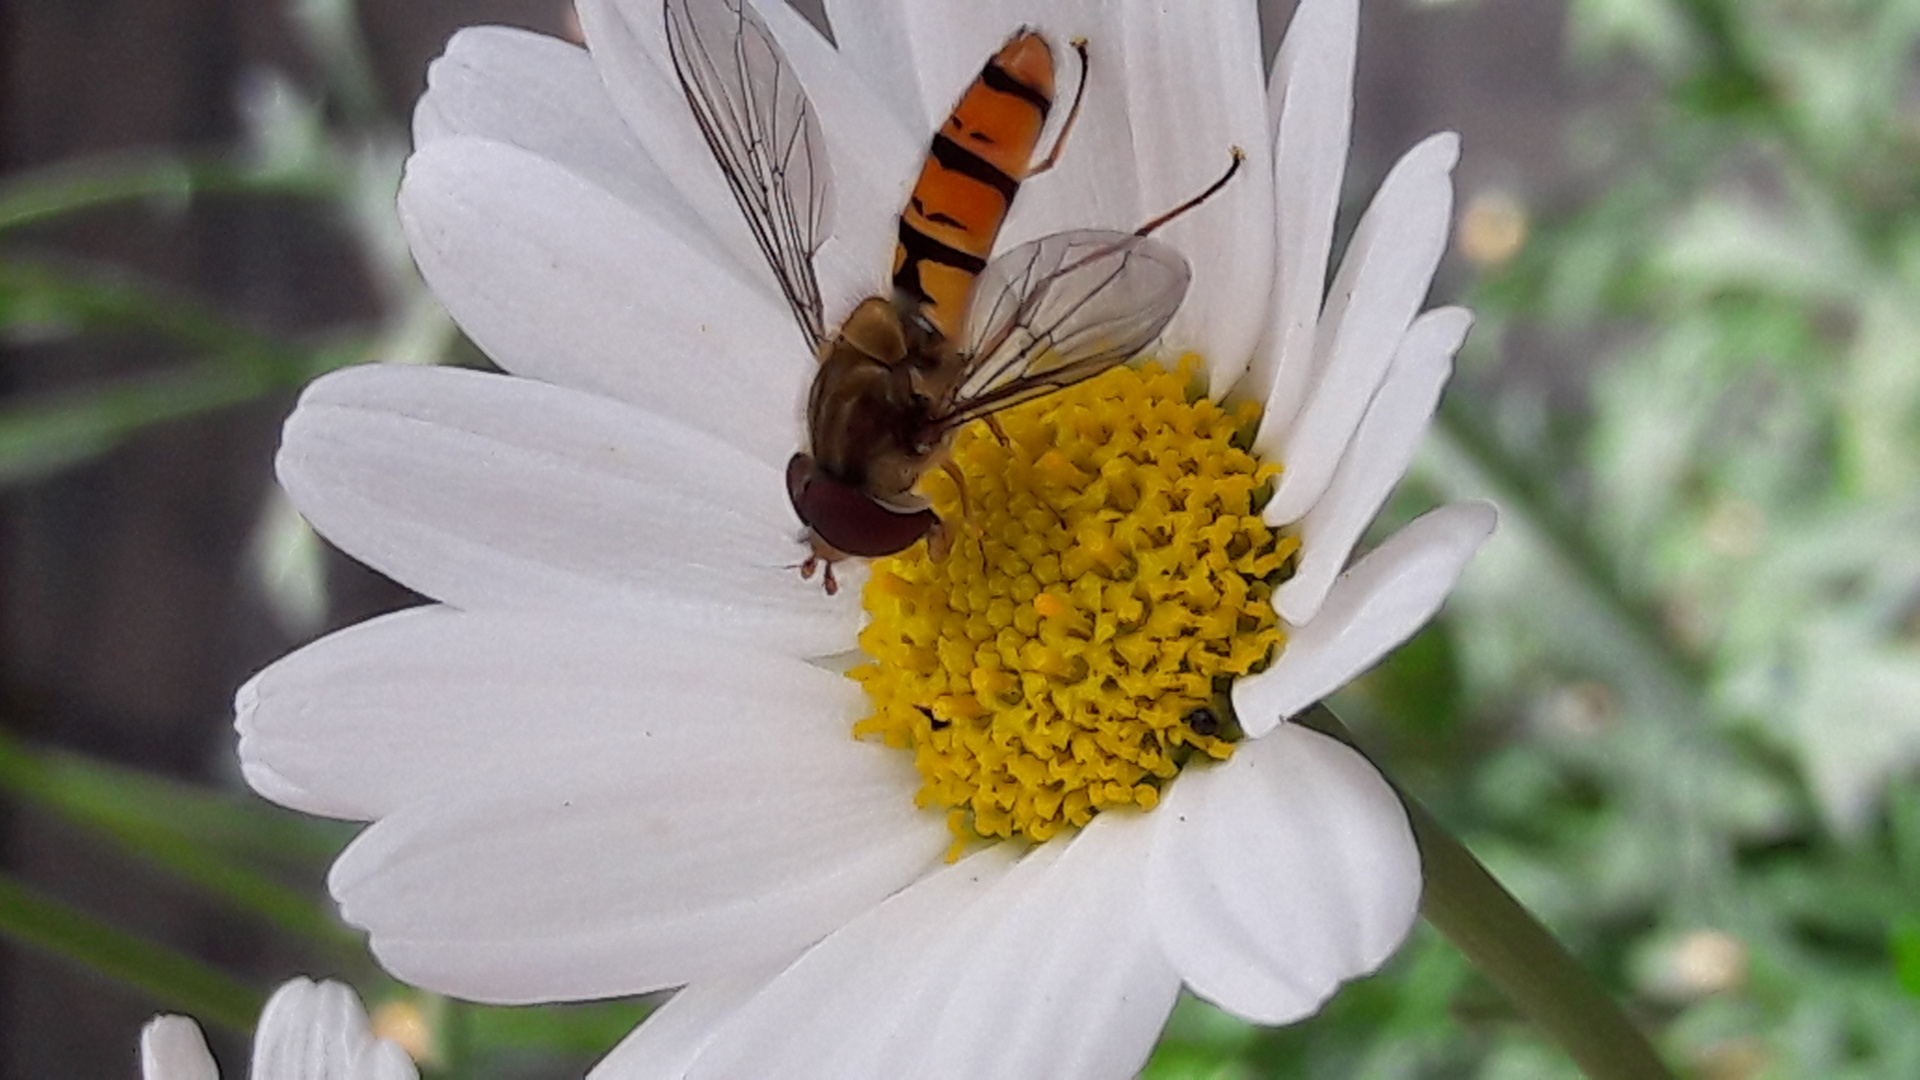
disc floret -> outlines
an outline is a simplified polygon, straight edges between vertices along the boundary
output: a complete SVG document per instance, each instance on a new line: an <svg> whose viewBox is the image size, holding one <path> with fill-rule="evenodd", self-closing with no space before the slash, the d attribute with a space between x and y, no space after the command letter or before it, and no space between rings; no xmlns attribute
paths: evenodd
<svg viewBox="0 0 1920 1080"><path fill-rule="evenodd" d="M1227 758L1237 733L1225 704L1230 681L1264 668L1284 640L1270 598L1297 546L1258 516L1279 466L1258 461L1247 449L1260 413L1257 404L1222 405L1206 397L1195 382L1198 358L1186 357L1175 370L1124 367L967 428L956 438L952 457L965 479L965 500L945 471L930 473L921 486L957 538L945 558L933 559L923 544L875 564L863 598L872 619L859 640L870 661L850 673L866 688L873 709L854 732L912 752L923 781L916 802L947 811L958 853L970 840L1020 837L1041 842L1113 808L1153 808L1163 787L1188 760Z"/></svg>

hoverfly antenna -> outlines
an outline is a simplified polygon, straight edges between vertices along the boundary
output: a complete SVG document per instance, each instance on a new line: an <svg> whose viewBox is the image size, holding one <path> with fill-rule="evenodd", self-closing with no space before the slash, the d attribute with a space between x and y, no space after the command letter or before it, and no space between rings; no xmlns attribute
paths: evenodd
<svg viewBox="0 0 1920 1080"><path fill-rule="evenodd" d="M1135 231L1134 235L1144 237L1202 204L1223 188L1239 170L1245 158L1245 151L1237 145L1230 148L1231 161L1227 170L1204 191L1144 224Z"/></svg>

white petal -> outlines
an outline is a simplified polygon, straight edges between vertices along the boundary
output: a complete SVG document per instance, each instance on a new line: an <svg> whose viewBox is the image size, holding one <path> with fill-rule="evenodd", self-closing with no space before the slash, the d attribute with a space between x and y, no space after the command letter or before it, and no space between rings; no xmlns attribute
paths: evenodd
<svg viewBox="0 0 1920 1080"><path fill-rule="evenodd" d="M684 206L717 247L727 265L778 304L776 284L690 111L669 59L664 32L664 9L660 3L628 3L621 0L578 0L575 8L591 58L602 79L606 93L636 139L679 192L677 203Z"/></svg>
<svg viewBox="0 0 1920 1080"><path fill-rule="evenodd" d="M297 978L282 985L267 1002L256 1028L251 1076L256 1080L415 1080L418 1071L399 1045L373 1036L365 1012L352 990L342 984Z"/></svg>
<svg viewBox="0 0 1920 1080"><path fill-rule="evenodd" d="M1421 883L1419 858L1404 809L1391 788L1362 756L1328 736L1287 724L1263 738L1245 743L1224 763L1186 770L1152 818L1157 828L1147 880L1153 924L1169 959L1195 993L1246 1020L1268 1026L1289 1023L1314 1013L1343 981L1374 971L1400 945L1416 917Z"/></svg>
<svg viewBox="0 0 1920 1080"><path fill-rule="evenodd" d="M827 0L828 19L850 63L875 91L883 94L898 126L923 138L930 137L986 61L1016 30L1031 22L1031 4L1012 0L924 0L909 4L885 5ZM1070 31L1057 24L1057 10L1041 29L1056 48L1056 64L1067 63L1059 53Z"/></svg>
<svg viewBox="0 0 1920 1080"><path fill-rule="evenodd" d="M1304 0L1295 12L1276 61L1268 93L1275 122L1273 161L1278 253L1271 304L1273 318L1239 394L1265 403L1259 451L1264 454L1282 444L1317 372L1314 365L1316 328L1321 312L1328 256L1350 142L1358 0Z"/></svg>
<svg viewBox="0 0 1920 1080"><path fill-rule="evenodd" d="M798 660L753 647L705 641L671 626L526 612L480 613L425 606L393 614L334 633L277 661L242 687L236 701L240 761L250 783L263 795L301 811L351 820L375 820L436 789L472 785L473 778L547 752L599 755L610 741L641 733L660 756L696 753L722 724L730 739L778 738L796 723L818 728L837 742L863 703L856 683Z"/></svg>
<svg viewBox="0 0 1920 1080"><path fill-rule="evenodd" d="M1230 149L1239 147L1247 156L1232 181L1203 204L1156 234L1189 257L1194 279L1186 300L1162 337L1171 353L1194 350L1206 359L1211 390L1221 395L1241 377L1263 328L1274 269L1274 198L1257 8L1250 2L1168 5L1159 0L1131 0L1119 13L1124 34L1126 102L1135 130L1135 156L1129 161L1105 162L1106 168L1130 168L1137 173L1141 199L1149 216L1163 213L1200 193L1230 165Z"/></svg>
<svg viewBox="0 0 1920 1080"><path fill-rule="evenodd" d="M767 984L769 972L753 972L706 979L677 991L669 1002L653 1011L635 1031L625 1038L588 1073L588 1080L684 1080L691 1065L726 1020Z"/></svg>
<svg viewBox="0 0 1920 1080"><path fill-rule="evenodd" d="M688 1077L767 1075L806 1077L1116 1077L1130 1075L1142 1065L1177 994L1178 980L1154 944L1140 886L1149 837L1145 819L1115 814L1098 819L1072 841L1043 845L1009 868L1005 844L935 873L819 944L746 1006L715 1038Z"/></svg>
<svg viewBox="0 0 1920 1080"><path fill-rule="evenodd" d="M878 293L886 278L892 229L919 157L918 134L904 129L820 35L785 4L755 3L755 9L774 34L805 89L828 145L834 194L829 221L835 240L814 259L830 324L839 321L858 299ZM774 282L689 111L666 49L660 4L618 0L583 0L578 7L589 46L607 79L609 93L643 144L668 171L711 230L770 288Z"/></svg>
<svg viewBox="0 0 1920 1080"><path fill-rule="evenodd" d="M199 1026L188 1017L168 1015L154 1018L142 1030L140 1040L141 1067L143 1080L218 1080L218 1071Z"/></svg>
<svg viewBox="0 0 1920 1080"><path fill-rule="evenodd" d="M484 26L459 30L427 71L428 88L415 107L412 127L418 148L442 138L472 137L516 146L548 160L633 205L643 207L662 198L677 198L668 180L636 140L612 104L585 50L566 42L515 28Z"/></svg>
<svg viewBox="0 0 1920 1080"><path fill-rule="evenodd" d="M837 50L851 69L855 70L880 104L889 110L896 126L910 134L924 128L929 107L922 101L905 22L938 4L873 5L857 1L851 5L845 0L826 0L824 5Z"/></svg>
<svg viewBox="0 0 1920 1080"><path fill-rule="evenodd" d="M1257 738L1361 673L1413 634L1436 613L1468 561L1494 529L1498 515L1489 503L1469 502L1443 506L1415 520L1347 570L1334 585L1317 617L1302 627L1291 628L1284 650L1267 671L1238 681L1233 688L1233 706L1243 729Z"/></svg>
<svg viewBox="0 0 1920 1080"><path fill-rule="evenodd" d="M1256 450L1264 458L1283 461L1285 468L1264 516L1272 524L1295 522L1321 496L1391 361L1393 353L1425 295L1445 245L1452 200L1450 172L1458 157L1458 137L1445 132L1422 142L1396 163L1361 221L1332 286L1315 343L1317 377L1295 425L1287 434L1283 450L1264 432L1256 440Z"/></svg>
<svg viewBox="0 0 1920 1080"><path fill-rule="evenodd" d="M1141 884L1152 839L1146 816L1117 812L1104 815L1068 841L1056 861L1031 873L1028 895L990 915L990 930L976 938L962 970L954 973L945 1002L925 1001L927 1025L938 1025L928 1046L908 1060L928 1065L899 1070L893 1075L927 1075L940 1067L957 1076L1115 1077L1137 1073L1154 1044L1177 995L1178 980L1154 942ZM1018 868L1007 884L1013 893L1029 872Z"/></svg>
<svg viewBox="0 0 1920 1080"><path fill-rule="evenodd" d="M400 195L400 215L420 270L453 317L487 354L509 371L645 405L727 440L780 468L799 442L801 403L815 364L784 303L728 268L659 200L644 212L543 158L503 144L466 138L435 140L410 159Z"/></svg>
<svg viewBox="0 0 1920 1080"><path fill-rule="evenodd" d="M932 130L899 126L895 115L829 43L785 0L756 3L756 7L785 51L820 118L833 164L836 211L832 220L832 236L813 259L829 328L837 326L861 299L886 294L900 213L921 165Z"/></svg>
<svg viewBox="0 0 1920 1080"><path fill-rule="evenodd" d="M638 993L750 970L797 952L923 873L951 840L940 815L913 809L917 777L906 754L851 738L852 708L836 719L784 712L785 723L761 722L716 711L680 718L689 728L675 736L636 704L636 720L586 746L573 741L520 754L518 760L437 786L361 833L336 863L328 881L346 920L371 932L371 947L386 969L409 982L475 1000L521 1003ZM695 720L705 722L706 740L690 737ZM796 681L796 698L818 690ZM846 680L818 671L815 682Z"/></svg>
<svg viewBox="0 0 1920 1080"><path fill-rule="evenodd" d="M650 621L806 656L845 649L860 618L855 594L829 599L790 569L802 552L781 473L746 454L654 412L532 381L452 369L367 366L336 373L311 384L287 423L277 464L281 481L298 508L322 534L364 562L425 594L460 607L556 611Z"/></svg>
<svg viewBox="0 0 1920 1080"><path fill-rule="evenodd" d="M1409 466L1425 434L1451 370L1451 362L1472 323L1471 313L1462 308L1450 307L1427 312L1415 320L1400 344L1386 380L1370 405L1345 458L1340 463L1325 495L1300 520L1301 559L1294 575L1277 590L1276 607L1287 622L1300 626L1313 618L1357 541Z"/></svg>
<svg viewBox="0 0 1920 1080"><path fill-rule="evenodd" d="M809 951L745 1005L714 1036L686 1078L762 1075L774 1071L791 1078L831 1075L850 1078L890 1075L877 1070L892 1041L921 1041L929 1034L902 1025L917 1013L917 997L939 991L938 978L948 973L981 925L988 900L1007 879L1013 867L1011 846L998 845L934 872L855 919Z"/></svg>

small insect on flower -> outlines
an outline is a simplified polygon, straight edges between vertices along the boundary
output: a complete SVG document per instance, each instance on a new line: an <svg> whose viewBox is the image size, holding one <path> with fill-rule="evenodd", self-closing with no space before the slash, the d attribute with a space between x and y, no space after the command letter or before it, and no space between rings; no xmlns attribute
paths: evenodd
<svg viewBox="0 0 1920 1080"><path fill-rule="evenodd" d="M829 336L812 259L827 232L831 179L817 118L799 80L766 26L742 0L666 0L665 23L673 65L692 112L819 364L807 402L808 446L787 464L787 485L794 510L807 528L803 577L823 566L826 592L836 592L832 563L851 556L878 557L903 551L924 537L938 555L949 541L943 521L913 489L922 474L941 463L953 434L965 424L1098 375L1146 349L1173 317L1187 292L1191 269L1179 253L1148 235L1218 192L1239 167L1242 153L1207 190L1130 232L1082 228L1042 237L987 261L1021 182L1053 166L1078 113L1088 70L1086 43L1074 42L1081 68L1074 101L1047 156L1033 160L1054 98L1054 54L1040 33L1021 28L989 60L936 133L900 221L889 295L868 297Z"/></svg>

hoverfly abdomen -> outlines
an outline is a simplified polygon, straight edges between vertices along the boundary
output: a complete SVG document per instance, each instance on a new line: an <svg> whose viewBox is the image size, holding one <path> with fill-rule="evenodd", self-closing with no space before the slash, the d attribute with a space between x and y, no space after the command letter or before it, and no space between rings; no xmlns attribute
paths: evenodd
<svg viewBox="0 0 1920 1080"><path fill-rule="evenodd" d="M984 269L1001 226L1030 165L1054 97L1054 65L1051 49L1038 33L1022 29L989 60L932 139L923 167L900 219L892 283L903 305L915 305L945 338L957 339L976 277Z"/></svg>

